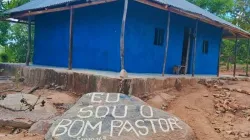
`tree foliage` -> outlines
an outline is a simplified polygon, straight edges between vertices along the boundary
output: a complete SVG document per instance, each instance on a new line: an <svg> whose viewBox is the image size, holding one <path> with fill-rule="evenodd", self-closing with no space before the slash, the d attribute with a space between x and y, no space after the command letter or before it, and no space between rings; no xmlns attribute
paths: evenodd
<svg viewBox="0 0 250 140"><path fill-rule="evenodd" d="M226 14L230 12L231 12L232 9L234 5L234 0L187 0L192 3L193 3L198 6L211 12L211 13L216 14L216 15L221 17L225 17Z"/></svg>
<svg viewBox="0 0 250 140"><path fill-rule="evenodd" d="M28 36L28 32L27 25L22 24L10 23L2 21L0 23L0 45L4 46L4 54L5 52L8 56L8 61L11 62L25 62L26 57ZM0 17L2 17L6 16L3 12L21 5L29 1L30 0L9 0L7 1L0 1L0 11L1 9Z"/></svg>
<svg viewBox="0 0 250 140"><path fill-rule="evenodd" d="M250 31L250 0L187 0L207 10L212 13L217 15L229 21L247 31ZM222 45L222 61L229 63L234 61L234 55L235 39L229 40L224 39ZM247 56L249 51L248 48L248 41L243 39L238 40L237 51L237 63L241 63L242 64L247 62L248 61Z"/></svg>

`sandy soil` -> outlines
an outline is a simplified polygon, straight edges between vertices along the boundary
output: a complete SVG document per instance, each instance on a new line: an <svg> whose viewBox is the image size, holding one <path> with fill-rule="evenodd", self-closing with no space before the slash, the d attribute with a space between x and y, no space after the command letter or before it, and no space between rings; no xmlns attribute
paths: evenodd
<svg viewBox="0 0 250 140"><path fill-rule="evenodd" d="M209 88L201 84L197 84L193 86L185 87L181 91L177 91L174 89L165 93L176 96L175 100L167 103L168 105L166 109L162 107L161 108L179 117L185 122L191 126L195 133L198 140L249 140L250 138L250 100L250 95L245 94L237 92L233 92L227 91L221 88L225 88L240 89L250 91L250 82L238 81L224 81L224 85L218 89L213 87ZM228 105L235 105L235 110L226 110L218 111L222 108L215 108L219 101L226 101L231 100L233 101ZM151 105L155 106L159 104L164 104L163 100L154 100L158 98L157 96L149 97L155 101L154 103L150 102ZM231 94L229 97L223 96L224 92ZM215 95L219 95L222 97L215 97ZM245 109L240 109L243 105Z"/></svg>
<svg viewBox="0 0 250 140"><path fill-rule="evenodd" d="M206 86L198 83L183 87L181 91L178 91L174 88L161 91L157 91L153 93L150 93L148 97L143 99L145 101L156 107L160 108L177 116L191 126L195 133L198 140L250 140L250 95L245 94L234 91L229 91L224 89L238 89L245 90L250 92L250 82L246 81L221 81L224 85ZM63 113L67 109L60 105L64 104L74 104L79 97L74 94L69 92L59 91L48 89L39 89L32 94L37 95L41 95L57 108L59 113ZM18 133L10 134L14 128L8 128L4 127L0 129L0 140L43 140L45 136L27 133L27 130L22 130ZM0 83L0 90L4 90L13 87L13 83L7 83ZM23 92L29 91L32 87L26 87L22 85L18 85L23 88ZM228 110L222 109L218 105L224 106L225 104L231 107ZM16 93L14 92L6 92L9 94Z"/></svg>

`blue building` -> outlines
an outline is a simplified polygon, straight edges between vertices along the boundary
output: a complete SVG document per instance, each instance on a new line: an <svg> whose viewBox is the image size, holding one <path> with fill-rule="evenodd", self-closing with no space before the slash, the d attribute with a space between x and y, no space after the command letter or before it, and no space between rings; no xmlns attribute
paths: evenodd
<svg viewBox="0 0 250 140"><path fill-rule="evenodd" d="M33 64L38 65L77 68L89 69L120 72L123 67L129 73L158 73L173 74L173 68L182 67L183 73L192 74L206 74L217 75L219 65L220 46L222 38L250 38L249 33L190 3L185 0L35 0L6 12L11 16L10 17L36 24L35 25L35 34ZM126 26L122 26L122 19L126 19L124 22ZM121 43L124 38L124 52ZM124 37L121 27L125 27Z"/></svg>

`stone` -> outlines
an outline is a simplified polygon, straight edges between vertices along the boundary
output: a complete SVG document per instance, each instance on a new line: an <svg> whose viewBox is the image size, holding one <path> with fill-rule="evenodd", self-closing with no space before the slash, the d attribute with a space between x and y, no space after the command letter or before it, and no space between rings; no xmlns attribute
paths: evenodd
<svg viewBox="0 0 250 140"><path fill-rule="evenodd" d="M8 94L6 98L4 100L0 100L0 107L12 109L10 110L25 110L29 108L29 107L22 103L21 102L22 99L24 99L26 100L28 104L33 105L35 104L35 102L39 103L43 101L44 100L46 99L40 98L37 102L38 97L34 95L30 94L18 93L14 94ZM55 111L54 107L50 105L49 105L44 108L45 107L40 107L37 105L36 107L35 105L35 110L38 111L40 110L53 111L51 112Z"/></svg>
<svg viewBox="0 0 250 140"><path fill-rule="evenodd" d="M250 117L247 117L247 121L250 121Z"/></svg>
<svg viewBox="0 0 250 140"><path fill-rule="evenodd" d="M160 109L162 106L163 103L164 105L165 101L161 96L157 95L147 101L146 103L156 108Z"/></svg>
<svg viewBox="0 0 250 140"><path fill-rule="evenodd" d="M128 78L128 74L126 70L124 69L122 69L120 73L120 78Z"/></svg>
<svg viewBox="0 0 250 140"><path fill-rule="evenodd" d="M250 136L248 132L241 132L239 133L240 137L245 138L249 137Z"/></svg>
<svg viewBox="0 0 250 140"><path fill-rule="evenodd" d="M221 129L217 127L214 128L214 129L217 133L221 133Z"/></svg>
<svg viewBox="0 0 250 140"><path fill-rule="evenodd" d="M39 120L39 121L35 123L30 127L29 132L29 133L33 133L38 134L45 135L49 129L52 124L52 122L48 120Z"/></svg>
<svg viewBox="0 0 250 140"><path fill-rule="evenodd" d="M42 119L47 119L55 116L57 111L53 106L47 102L44 107L40 107L40 102L46 99L41 98L38 100L38 104L36 105L35 106L33 111L26 110L29 108L20 102L21 98L25 98L25 99L29 104L34 105L37 100L38 97L34 95L17 93L18 94L8 94L6 98L4 100L0 100L0 126L9 126L18 128L22 128L26 129L31 127L34 123ZM27 111L17 111L19 110L25 110ZM17 110L15 111L12 110Z"/></svg>
<svg viewBox="0 0 250 140"><path fill-rule="evenodd" d="M229 135L234 135L236 134L232 131L227 131L225 132Z"/></svg>
<svg viewBox="0 0 250 140"><path fill-rule="evenodd" d="M44 88L46 89L48 89L52 86L50 85L45 85Z"/></svg>
<svg viewBox="0 0 250 140"><path fill-rule="evenodd" d="M245 90L241 90L241 93L248 94L249 94L249 92Z"/></svg>
<svg viewBox="0 0 250 140"><path fill-rule="evenodd" d="M222 96L219 94L214 94L212 95L216 98L220 98Z"/></svg>
<svg viewBox="0 0 250 140"><path fill-rule="evenodd" d="M236 92L242 93L242 89L235 89Z"/></svg>
<svg viewBox="0 0 250 140"><path fill-rule="evenodd" d="M181 80L177 78L175 82L175 88L179 91L183 90L182 89L182 84Z"/></svg>
<svg viewBox="0 0 250 140"><path fill-rule="evenodd" d="M155 96L147 101L145 102L148 104L154 107L159 109L162 108L163 103L164 104L167 104L174 100L175 98L176 97L165 93L160 93L160 94ZM164 107L166 107L165 105Z"/></svg>
<svg viewBox="0 0 250 140"><path fill-rule="evenodd" d="M226 97L230 97L231 96L231 92L225 92L226 96Z"/></svg>
<svg viewBox="0 0 250 140"><path fill-rule="evenodd" d="M176 98L176 96L167 94L168 93L160 93L159 95L168 103L172 101Z"/></svg>
<svg viewBox="0 0 250 140"><path fill-rule="evenodd" d="M48 120L40 120L32 125L29 130L28 132L30 133L37 134L45 135L48 131L51 126L54 122L55 120L56 122L56 118L57 119L60 117L55 117L55 118Z"/></svg>
<svg viewBox="0 0 250 140"><path fill-rule="evenodd" d="M123 94L115 93L100 93L96 92L94 93L90 93L82 96L73 107L63 114L60 118L56 120L50 128L45 137L45 140L52 140L56 139L60 140L77 139L86 139L125 140L146 140L151 139L164 140L168 139L175 140L194 140L195 136L191 128L185 123L175 116L162 110L151 107L141 100L133 96L128 96Z"/></svg>
<svg viewBox="0 0 250 140"><path fill-rule="evenodd" d="M208 94L204 94L203 97L209 97L209 95Z"/></svg>
<svg viewBox="0 0 250 140"><path fill-rule="evenodd" d="M216 85L213 85L214 88L218 88L220 86Z"/></svg>

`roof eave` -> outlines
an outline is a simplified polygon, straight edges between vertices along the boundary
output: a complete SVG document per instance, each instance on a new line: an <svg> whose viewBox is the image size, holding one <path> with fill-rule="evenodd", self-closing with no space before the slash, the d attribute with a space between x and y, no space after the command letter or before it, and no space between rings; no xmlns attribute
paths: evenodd
<svg viewBox="0 0 250 140"><path fill-rule="evenodd" d="M231 32L233 34L230 36L238 36L248 38L250 38L250 33L247 32L238 28L225 24L218 22L207 17L203 15L196 13L188 11L175 7L166 4L155 2L157 1L145 0L135 0L135 1L148 5L152 6L159 9L168 11L187 17L194 19L199 20L206 23L210 24L223 29L223 30L227 30ZM6 17L8 18L12 18L25 20L25 17L29 16L33 16L46 13L55 12L59 11L68 10L71 8L80 8L89 6L94 5L100 4L117 1L118 0L99 0L97 1L91 1L91 2L74 5L70 5L62 7L55 8L51 8L47 7L42 9L25 11L13 13L10 13L10 15Z"/></svg>

